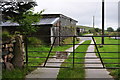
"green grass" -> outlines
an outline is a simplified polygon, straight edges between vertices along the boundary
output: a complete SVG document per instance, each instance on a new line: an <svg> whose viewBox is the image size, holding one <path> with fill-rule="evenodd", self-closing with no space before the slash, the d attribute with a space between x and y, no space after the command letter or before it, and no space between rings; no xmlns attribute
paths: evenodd
<svg viewBox="0 0 120 80"><path fill-rule="evenodd" d="M81 78L81 80L84 79L85 75L85 70L80 68L80 67L84 67L84 64L75 64L75 68L72 68L73 64L67 64L64 63L60 66L68 67L72 67L70 68L61 68L57 77L58 79L69 78L69 79L72 78ZM87 46L85 45L81 45L74 51L79 52L86 52L88 47L88 45ZM85 53L75 53L75 57L84 57L85 55ZM75 62L84 62L84 59L75 59ZM73 59L66 59L65 62L71 62L72 63ZM90 41L85 41L83 44L90 44L91 41L89 40ZM69 57L72 57L73 54L71 53Z"/></svg>
<svg viewBox="0 0 120 80"><path fill-rule="evenodd" d="M38 65L43 64L39 62L44 62L45 60L45 58L30 58L29 56L29 60L28 58L29 62L32 62L28 64L28 68L27 66L21 69L15 68L15 69L11 71L5 70L2 71L2 77L3 79L8 78L12 78L10 79L15 78L24 78L26 74L27 74L34 70L35 69L37 68L29 67L30 66L40 66ZM32 47L34 46L29 46L28 49L28 51L49 51L50 50L50 46L40 46L34 47L36 46ZM28 55L34 57L47 57L48 53L38 52L29 52ZM53 47L53 50L51 51L63 51L73 46L71 45L66 45L64 46L59 46ZM56 55L54 54L56 53L51 53L51 55L50 56ZM77 41L76 43L78 43Z"/></svg>
<svg viewBox="0 0 120 80"><path fill-rule="evenodd" d="M102 52L117 52L120 50L118 48L120 47L117 45L105 45L101 48L99 48L99 51ZM101 57L108 57L115 58L119 58L119 57L118 53L101 53ZM109 38L105 38L105 44L118 44L119 43L120 45L120 40L111 39ZM118 78L118 72L120 74L118 70L119 69L114 69L110 70L110 69L108 70L112 73L110 73L114 78ZM119 62L118 59L103 59L104 62L114 63L118 63ZM120 65L116 64L105 64L106 67L120 67ZM98 44L100 44L101 40L101 38L95 38ZM99 46L98 45L98 47L99 47Z"/></svg>

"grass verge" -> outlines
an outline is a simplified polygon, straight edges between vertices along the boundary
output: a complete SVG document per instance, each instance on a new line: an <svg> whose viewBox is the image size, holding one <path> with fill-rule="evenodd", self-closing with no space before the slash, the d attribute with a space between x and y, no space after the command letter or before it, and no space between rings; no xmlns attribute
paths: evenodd
<svg viewBox="0 0 120 80"><path fill-rule="evenodd" d="M84 64L75 64L75 66L74 64L75 68L61 68L57 77L58 79L58 80L62 78L63 79L69 78L70 79L77 78L81 78L81 80L83 80L85 76L85 70L80 68L80 67L84 67ZM79 52L86 52L89 45L81 45L74 51ZM75 57L84 57L85 55L85 53L75 53ZM71 67L74 65L72 64L64 64L64 62L61 66L67 67ZM84 62L84 59L75 59L75 63L78 62ZM66 59L65 62L69 62L72 63L73 59ZM91 41L89 39L88 41L86 41L82 44L90 44ZM71 53L69 57L72 57L73 54Z"/></svg>
<svg viewBox="0 0 120 80"><path fill-rule="evenodd" d="M99 47L99 51L102 52L119 52L119 46L117 45L105 45L101 48L98 46ZM119 73L120 68L119 70L117 69L110 69L107 71L110 71L110 75L112 75L115 79L116 77L116 80L118 80L119 77L120 79L120 71ZM101 57L105 57L118 58L120 57L118 53L101 53ZM117 40L109 38L104 38L105 40L105 44L120 44L120 40ZM102 60L106 63L119 63L119 59L104 59ZM120 67L120 64L105 64L106 67ZM101 40L101 38L95 38L98 45L99 44L100 44Z"/></svg>

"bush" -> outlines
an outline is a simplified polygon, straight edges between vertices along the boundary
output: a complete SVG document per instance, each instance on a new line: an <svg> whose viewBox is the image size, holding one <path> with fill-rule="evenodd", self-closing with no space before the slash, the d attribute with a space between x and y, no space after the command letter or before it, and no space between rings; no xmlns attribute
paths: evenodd
<svg viewBox="0 0 120 80"><path fill-rule="evenodd" d="M28 45L32 45L31 44L34 46L38 46L43 42L41 40L35 37L29 37L28 40Z"/></svg>
<svg viewBox="0 0 120 80"><path fill-rule="evenodd" d="M80 38L76 38L76 41L80 42Z"/></svg>
<svg viewBox="0 0 120 80"><path fill-rule="evenodd" d="M108 34L111 36L120 36L120 32L112 32Z"/></svg>
<svg viewBox="0 0 120 80"><path fill-rule="evenodd" d="M72 37L69 37L65 39L62 41L62 44L68 44L72 43L73 39Z"/></svg>
<svg viewBox="0 0 120 80"><path fill-rule="evenodd" d="M106 31L105 30L104 35L109 35L111 33Z"/></svg>
<svg viewBox="0 0 120 80"><path fill-rule="evenodd" d="M13 35L9 35L11 34L7 31L3 31L2 34L2 41L5 42L9 42L9 39L10 41Z"/></svg>
<svg viewBox="0 0 120 80"><path fill-rule="evenodd" d="M83 33L79 33L78 36L83 36Z"/></svg>

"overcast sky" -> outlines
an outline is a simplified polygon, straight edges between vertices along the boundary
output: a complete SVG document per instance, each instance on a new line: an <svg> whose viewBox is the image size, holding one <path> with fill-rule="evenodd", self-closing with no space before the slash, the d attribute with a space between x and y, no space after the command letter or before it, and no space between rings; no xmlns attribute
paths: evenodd
<svg viewBox="0 0 120 80"><path fill-rule="evenodd" d="M53 14L58 13L56 14L60 13L72 18L78 21L77 25L89 26L92 27L92 20L94 15L95 17L95 27L101 28L102 26L102 7L101 9L102 4L102 0L36 0L37 4L39 5L35 7L35 12L38 12L42 10L43 9L45 9L45 14ZM107 29L107 27L113 27L114 29L118 28L118 1L120 0L105 0L105 29Z"/></svg>

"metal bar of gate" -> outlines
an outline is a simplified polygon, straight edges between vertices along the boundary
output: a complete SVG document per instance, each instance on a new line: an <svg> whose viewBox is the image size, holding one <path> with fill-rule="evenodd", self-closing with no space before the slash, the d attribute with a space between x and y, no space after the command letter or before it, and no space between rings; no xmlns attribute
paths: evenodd
<svg viewBox="0 0 120 80"><path fill-rule="evenodd" d="M96 57L74 57L76 59L99 59ZM115 57L117 58L109 57L102 57L102 59L120 59L120 58L119 58ZM37 57L33 56L29 56L27 57L34 58L48 58L46 57L41 57L35 56ZM72 59L73 57L69 57L66 59ZM48 57L51 58L57 58L55 57Z"/></svg>
<svg viewBox="0 0 120 80"><path fill-rule="evenodd" d="M91 62L75 62L74 64L101 64L101 62L93 62L95 63ZM68 62L46 62L49 63L61 63L68 64L72 64L74 63ZM107 63L109 62L103 64L120 64L120 63L109 63L111 62ZM42 62L27 62L30 63L44 63Z"/></svg>
<svg viewBox="0 0 120 80"><path fill-rule="evenodd" d="M102 44L105 45L120 45L120 44ZM74 44L61 44L64 45L72 45ZM44 44L36 44L37 45L46 45ZM82 44L80 45L89 45L89 44ZM58 44L53 44L56 45L60 45ZM97 45L102 45L100 44L96 44ZM34 45L34 44L30 44L30 45ZM75 45L79 45L79 44L75 44ZM92 44L91 44L90 45L93 45L95 44ZM52 45L51 43L50 45Z"/></svg>
<svg viewBox="0 0 120 80"><path fill-rule="evenodd" d="M73 45L73 51L72 51L68 53L73 53L73 56L68 58L69 60L69 58L74 60L69 64L74 64L72 65L74 66L70 68L74 68L76 67L73 65L77 64L101 64L102 62L103 67L102 67L99 69L106 68L108 67L105 67L105 64L120 64L120 63L103 63L103 60L101 59L109 59L109 57L108 57L102 58L100 54L101 53L109 53L107 52L99 52L97 45L102 45L100 44L96 44L94 37L102 37L100 36L78 36L80 37L92 37L92 39L94 43L95 44L80 44L83 45L95 45L95 47L97 51L95 53L98 53L98 55L100 59L101 63L83 63L75 62L75 59L94 59L94 57L89 57L91 58L87 57L89 58L79 57L75 57L75 53L87 53L85 52L75 52L75 45L79 45L77 44L75 44L75 39L77 36L62 36L65 37L73 37L73 44L64 44L67 45ZM36 57L39 58L46 58L44 65L40 67L44 67L48 68L46 67L57 68L68 68L70 67L63 67L57 66L59 67L55 66L46 66L45 67L46 63L70 63L68 62L49 62L48 59L49 58L57 58L55 57L49 57L50 55L50 53L55 53L55 51L52 51L54 45L56 45L55 42L55 41L58 36L57 37L53 36L50 37L55 37L53 43L52 45L51 43L51 47L49 51L47 52L49 52L47 56L48 57ZM106 45L120 45L120 44L103 44ZM39 51L27 51L30 52L41 52ZM118 52L108 52L111 53L120 53ZM118 58L112 58L110 57L112 59L120 59ZM92 67L92 69L98 68L96 67ZM85 67L86 70L88 68L89 70L89 67ZM89 53L93 53L94 52L87 52ZM107 37L109 36L105 36L103 37ZM44 52L46 51L41 51ZM43 63L42 61L41 63ZM34 67L36 67L35 65ZM118 69L117 67L116 69Z"/></svg>
<svg viewBox="0 0 120 80"><path fill-rule="evenodd" d="M120 37L120 35L116 36L101 35L101 36L97 36L98 35L94 36L92 35L93 36L85 35L85 36L75 36L75 37ZM40 34L38 35L39 37L73 37L72 35L71 36L49 36L49 35L40 35ZM27 35L28 37L32 37L32 36ZM37 36L37 35L36 35Z"/></svg>
<svg viewBox="0 0 120 80"><path fill-rule="evenodd" d="M50 51L27 51L30 52L35 52L44 53L42 52L48 53ZM120 53L120 52L100 52L99 53L104 53ZM77 53L87 53L85 52L74 52ZM56 51L51 51L51 53L56 53ZM87 52L88 53L93 53L93 52ZM68 53L74 53L72 52L68 51L70 52ZM98 53L98 52L94 52L95 53ZM66 50L66 52L67 52L67 51Z"/></svg>
<svg viewBox="0 0 120 80"><path fill-rule="evenodd" d="M73 67L74 69L74 65L75 53L75 36L73 36Z"/></svg>
<svg viewBox="0 0 120 80"><path fill-rule="evenodd" d="M92 39L95 45L97 51L100 59L103 66L104 69L105 67L105 66L103 62L100 54L98 48L94 39L94 37L92 37Z"/></svg>
<svg viewBox="0 0 120 80"><path fill-rule="evenodd" d="M54 66L44 66L46 67L42 66L29 66L32 67L39 68L37 67L44 68L73 68L71 67L66 67ZM80 67L78 68L77 66L77 69L103 69L103 67ZM120 67L107 67L104 69L120 69Z"/></svg>
<svg viewBox="0 0 120 80"><path fill-rule="evenodd" d="M55 41L57 37L56 38L55 36L54 41L51 47L47 57L43 66L45 67L46 64L51 52L55 43Z"/></svg>

